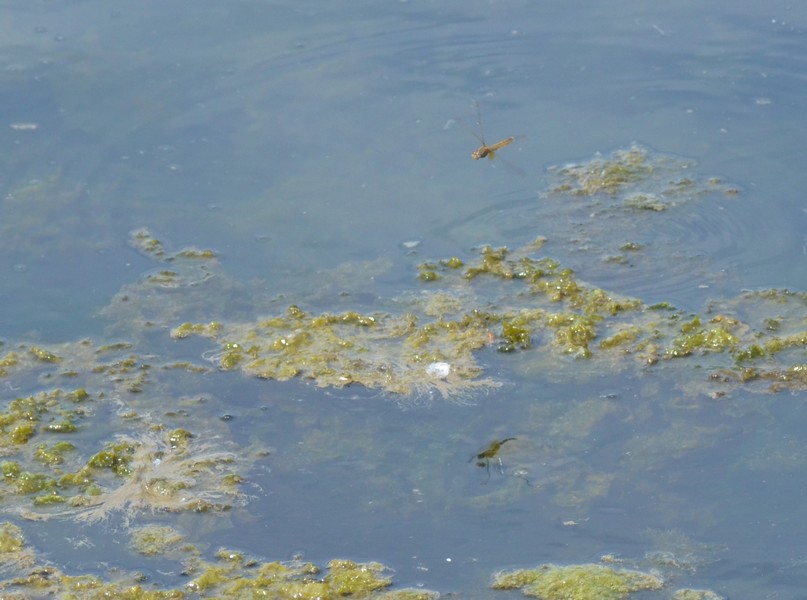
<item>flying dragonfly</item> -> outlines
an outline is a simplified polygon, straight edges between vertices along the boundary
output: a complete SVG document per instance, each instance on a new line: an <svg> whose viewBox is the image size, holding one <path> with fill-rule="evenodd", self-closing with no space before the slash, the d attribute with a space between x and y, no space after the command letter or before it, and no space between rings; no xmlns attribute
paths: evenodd
<svg viewBox="0 0 807 600"><path fill-rule="evenodd" d="M479 135L474 131L470 131L480 142L481 146L474 150L471 154L472 159L477 160L483 158L494 159L497 151L511 144L517 138L514 136L508 137L498 142L488 145L485 140L484 131L482 124L481 115L478 101L474 101L477 117L477 125L479 129ZM523 176L523 171L511 164L504 161L508 167L514 170Z"/></svg>

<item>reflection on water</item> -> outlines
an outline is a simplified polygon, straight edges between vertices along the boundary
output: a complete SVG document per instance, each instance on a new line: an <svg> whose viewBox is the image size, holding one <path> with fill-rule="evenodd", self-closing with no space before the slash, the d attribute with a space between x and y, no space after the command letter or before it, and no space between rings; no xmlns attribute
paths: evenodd
<svg viewBox="0 0 807 600"><path fill-rule="evenodd" d="M394 586L419 585L468 597L491 597L490 576L499 569L594 563L656 574L667 582L657 598L683 587L710 589L726 597L793 597L805 584L802 437L804 271L800 169L803 31L807 18L797 7L740 15L732 3L633 10L610 2L593 7L529 7L516 3L399 4L356 8L290 4L115 6L91 2L36 5L16 1L0 20L2 39L0 246L2 250L0 367L2 467L0 552L8 552L3 585L20 575L53 591L58 573L96 572L100 559L165 588L181 588L211 569L284 570L318 584L355 571L340 559L380 561L394 570ZM517 154L525 179L469 162L466 136L441 125L466 110L471 98L482 98L487 119L530 138ZM306 318L328 327L331 357L288 359ZM635 297L639 304L616 314L579 302L572 288ZM619 153L649 156L652 173L610 172ZM478 316L458 353L449 356L445 338L454 343L466 309ZM106 521L77 527L74 521L89 514ZM793 291L740 293L769 285ZM487 261L473 282L462 276ZM418 281L426 271L443 279Z"/></svg>

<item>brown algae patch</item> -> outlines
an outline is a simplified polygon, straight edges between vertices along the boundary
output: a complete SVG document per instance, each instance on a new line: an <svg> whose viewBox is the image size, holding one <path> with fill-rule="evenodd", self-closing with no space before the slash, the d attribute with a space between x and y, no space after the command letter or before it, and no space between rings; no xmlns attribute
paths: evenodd
<svg viewBox="0 0 807 600"><path fill-rule="evenodd" d="M90 469L105 471L106 477L95 476L95 486L87 493L71 499L71 504L81 508L76 517L80 521L95 522L103 520L116 511L127 517L144 512L172 512L185 511L202 512L221 511L243 503L245 498L236 485L242 479L236 474L237 456L235 452L219 450L222 440L196 440L185 430L144 434L138 437L120 436L119 440L92 457L88 462Z"/></svg>
<svg viewBox="0 0 807 600"><path fill-rule="evenodd" d="M543 600L620 600L627 597L634 592L659 589L663 588L663 581L656 575L633 570L617 569L596 564L588 564L564 566L544 564L534 569L521 569L496 573L493 578L492 588L504 590L520 589L524 595L539 598Z"/></svg>

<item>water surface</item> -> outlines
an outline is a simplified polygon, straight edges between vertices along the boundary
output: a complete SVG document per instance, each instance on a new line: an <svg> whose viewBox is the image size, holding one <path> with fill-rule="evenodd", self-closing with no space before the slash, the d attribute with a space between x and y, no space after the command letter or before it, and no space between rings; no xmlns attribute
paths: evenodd
<svg viewBox="0 0 807 600"><path fill-rule="evenodd" d="M320 2L179 2L162 6L88 0L83 2L12 2L0 19L2 33L0 255L0 328L5 347L93 340L93 345L135 340L137 353L210 366L201 356L213 348L203 340L174 341L160 328L136 336L123 313L102 313L120 290L166 268L128 245L131 231L145 226L172 251L192 245L217 252L216 292L191 297L179 288L173 321L251 321L297 304L310 312L388 310L392 300L427 289L417 279L417 263L456 255L469 263L483 244L516 248L545 235L545 253L573 269L581 280L616 293L695 312L751 289L782 288L805 292L804 120L802 114L807 10L782 1L759 6L687 2L657 7L611 2L541 5L517 1L360 3L346 8ZM277 382L218 372L162 378L155 405L144 392L132 409L170 422L164 398L205 397L191 409L194 425L244 444L261 441L270 450L247 473L248 504L200 528L193 515L138 515L173 524L203 548L234 547L268 560L285 560L297 552L320 565L335 557L380 561L394 569L396 583L483 597L492 570L543 563L588 563L612 553L643 569L661 569L675 587L703 587L729 597L790 597L804 586L802 391L763 395L741 388L718 400L685 387L675 368L620 375L569 357L559 372L543 372L526 351L515 358L489 350L479 361L504 386L447 403L438 393L403 399L377 390L318 388L301 381ZM682 210L617 222L623 239L656 248L631 269L607 261L618 236L585 205L563 204L546 169L630 147L633 142L679 161L700 178L717 178L740 193L705 197ZM109 546L98 526L85 526L82 550L60 543L69 520L22 525L32 542L65 571L92 571ZM516 166L471 160L478 100L487 141L523 135L499 154ZM114 565L144 572L165 587L182 585L183 579L132 553ZM53 387L33 374L5 379L4 402ZM488 472L467 459L492 440L517 436ZM206 286L208 272L202 267L192 285ZM127 539L121 515L115 535Z"/></svg>

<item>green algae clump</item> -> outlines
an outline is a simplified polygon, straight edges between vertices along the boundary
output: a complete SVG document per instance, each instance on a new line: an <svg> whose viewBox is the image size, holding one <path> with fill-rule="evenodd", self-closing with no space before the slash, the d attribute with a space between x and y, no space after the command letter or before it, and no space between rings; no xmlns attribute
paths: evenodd
<svg viewBox="0 0 807 600"><path fill-rule="evenodd" d="M64 455L69 452L75 450L75 446L71 442L61 441L49 446L45 443L37 445L34 454L34 459L48 465L58 465L64 462Z"/></svg>
<svg viewBox="0 0 807 600"><path fill-rule="evenodd" d="M513 321L505 321L502 325L502 335L503 341L498 348L500 352L511 352L517 349L529 349L532 345L529 329L518 324Z"/></svg>
<svg viewBox="0 0 807 600"><path fill-rule="evenodd" d="M638 571L612 568L595 564L590 564L563 566L545 564L533 569L524 569L495 573L491 587L495 589L521 589L522 594L546 600L620 600L635 591L659 589L663 587L663 581L655 575Z"/></svg>
<svg viewBox="0 0 807 600"><path fill-rule="evenodd" d="M330 561L324 569L313 563L296 559L289 562L265 562L225 548L219 549L211 560L205 559L197 547L187 542L182 534L171 527L149 526L132 529L130 547L144 556L181 561L183 572L192 578L180 588L144 584L147 579L140 573L128 573L112 566L106 574L70 575L54 567L42 564L41 559L34 551L28 549L22 532L15 524L0 523L0 552L6 576L0 582L1 598L56 597L70 599L93 599L116 598L132 600L165 600L192 597L239 598L270 598L280 600L337 600L341 598L353 598L357 600L437 600L441 594L430 590L407 588L388 590L392 583L388 568L377 562L361 563L340 559Z"/></svg>
<svg viewBox="0 0 807 600"><path fill-rule="evenodd" d="M348 560L333 560L328 563L329 574L324 579L330 591L338 596L353 596L357 590L366 591L372 591L389 586L392 582L391 578L381 575L385 569L383 565L376 563L359 564Z"/></svg>
<svg viewBox="0 0 807 600"><path fill-rule="evenodd" d="M653 173L655 166L649 159L649 151L636 145L628 149L615 152L609 157L598 157L586 163L567 165L560 167L549 169L561 178L561 182L556 187L554 191L572 193L576 195L591 196L602 192L614 194L628 184L646 179Z"/></svg>
<svg viewBox="0 0 807 600"><path fill-rule="evenodd" d="M42 433L73 433L77 428L73 420L79 410L70 406L65 406L64 400L77 404L76 398L79 391L66 393L59 388L31 396L17 398L8 403L5 410L0 413L0 453L7 455L15 453L28 442Z"/></svg>
<svg viewBox="0 0 807 600"><path fill-rule="evenodd" d="M19 364L20 360L18 355L14 352L9 352L0 359L0 376L6 376L9 374L9 370L15 367Z"/></svg>
<svg viewBox="0 0 807 600"><path fill-rule="evenodd" d="M222 550L216 553L218 563L204 565L202 572L186 585L191 592L228 598L255 597L265 597L282 599L323 600L342 598L402 600L432 599L440 596L427 590L405 590L377 593L392 585L392 578L386 575L387 569L379 563L358 563L348 560L337 559L329 562L324 576L317 565L297 560L288 563L274 562L260 563L245 559L241 553Z"/></svg>
<svg viewBox="0 0 807 600"><path fill-rule="evenodd" d="M41 362L52 363L60 362L62 358L50 351L46 349L36 346L32 346L29 351L37 360Z"/></svg>
<svg viewBox="0 0 807 600"><path fill-rule="evenodd" d="M176 548L185 542L185 536L172 527L151 525L139 527L132 530L130 546L139 553L148 556L161 556Z"/></svg>
<svg viewBox="0 0 807 600"><path fill-rule="evenodd" d="M170 335L173 339L182 339L192 335L212 336L221 330L221 324L216 321L204 324L200 324L184 323L177 327L171 330Z"/></svg>
<svg viewBox="0 0 807 600"><path fill-rule="evenodd" d="M702 326L700 318L696 315L692 320L681 325L681 335L674 339L668 351L669 356L674 357L688 356L697 350L716 352L722 352L728 349L732 349L738 345L740 340L728 330L737 323L719 316L711 320L717 326L709 328Z"/></svg>
<svg viewBox="0 0 807 600"><path fill-rule="evenodd" d="M23 549L25 542L21 529L17 526L8 522L3 522L0 526L0 554L6 554L18 552Z"/></svg>

